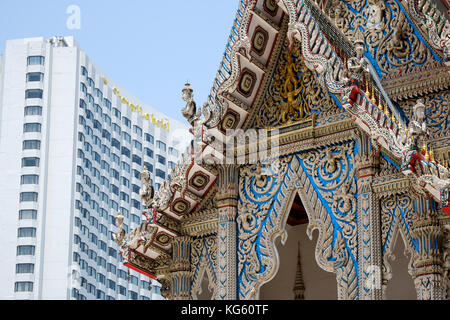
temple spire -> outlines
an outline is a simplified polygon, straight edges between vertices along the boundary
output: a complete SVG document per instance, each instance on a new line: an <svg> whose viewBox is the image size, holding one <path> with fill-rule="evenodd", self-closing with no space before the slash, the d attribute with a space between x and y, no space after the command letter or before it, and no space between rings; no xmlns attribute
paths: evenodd
<svg viewBox="0 0 450 320"><path fill-rule="evenodd" d="M298 247L297 268L296 273L295 284L293 289L295 296L294 300L304 300L305 285L304 284L302 271L301 262L300 247L300 243L298 243Z"/></svg>

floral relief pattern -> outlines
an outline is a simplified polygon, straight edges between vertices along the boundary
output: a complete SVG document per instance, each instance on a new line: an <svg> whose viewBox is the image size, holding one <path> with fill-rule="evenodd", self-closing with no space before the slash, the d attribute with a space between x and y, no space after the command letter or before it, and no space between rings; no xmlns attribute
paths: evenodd
<svg viewBox="0 0 450 320"><path fill-rule="evenodd" d="M217 236L215 235L205 237L201 237L193 240L191 244L191 270L193 271L191 295L195 298L199 294L201 294L201 285L205 274L208 276L209 282L208 288L212 293L213 300L216 296L217 280L216 272L217 262Z"/></svg>
<svg viewBox="0 0 450 320"><path fill-rule="evenodd" d="M363 32L366 45L367 56L372 61L380 76L400 74L406 74L419 69L428 62L437 59L433 55L432 51L426 46L418 32L408 19L401 6L397 0L379 1L360 0L356 1L346 0L347 1L331 0L324 9L331 19L343 33L351 39L354 39L357 32Z"/></svg>
<svg viewBox="0 0 450 320"><path fill-rule="evenodd" d="M339 299L356 299L358 295L357 228L356 220L357 212L356 198L357 194L357 183L355 175L354 162L355 141L348 141L342 144L313 150L282 158L265 170L268 174L264 179L260 179L258 165L244 167L240 172L239 186L240 198L237 222L238 226L238 291L240 299L257 299L260 287L274 277L279 262L274 246L275 239L281 235L283 244L287 237L285 226L292 197L297 191L308 213L309 222L307 233L312 240L312 230L319 229L319 235L316 248L316 259L320 267L329 272L335 272L337 277Z"/></svg>
<svg viewBox="0 0 450 320"><path fill-rule="evenodd" d="M380 198L381 218L382 246L383 264L383 276L384 282L388 282L392 276L392 270L388 261L396 242L399 232L405 242L406 250L412 257L412 253L416 245L414 240L411 235L411 230L414 218L413 203L411 197L407 194L396 194Z"/></svg>

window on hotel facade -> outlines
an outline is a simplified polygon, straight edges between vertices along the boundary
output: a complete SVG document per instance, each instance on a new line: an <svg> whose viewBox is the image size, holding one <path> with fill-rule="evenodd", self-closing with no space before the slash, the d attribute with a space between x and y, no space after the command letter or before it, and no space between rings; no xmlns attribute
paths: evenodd
<svg viewBox="0 0 450 320"><path fill-rule="evenodd" d="M97 261L97 265L102 267L106 269L106 260L104 258L100 257L98 257Z"/></svg>
<svg viewBox="0 0 450 320"><path fill-rule="evenodd" d="M100 101L104 100L103 99L103 94L97 87L94 91L95 96L99 98Z"/></svg>
<svg viewBox="0 0 450 320"><path fill-rule="evenodd" d="M118 181L120 176L118 171L114 169L111 169L111 177L112 177Z"/></svg>
<svg viewBox="0 0 450 320"><path fill-rule="evenodd" d="M31 255L31 256L35 255L35 246L31 245L20 245L22 246L17 246L17 256L27 256Z"/></svg>
<svg viewBox="0 0 450 320"><path fill-rule="evenodd" d="M129 195L123 192L121 192L120 195L120 199L125 202L129 203L130 199Z"/></svg>
<svg viewBox="0 0 450 320"><path fill-rule="evenodd" d="M125 172L131 173L131 168L129 164L125 162L121 162L121 166L122 170L127 171Z"/></svg>
<svg viewBox="0 0 450 320"><path fill-rule="evenodd" d="M103 274L99 273L97 273L97 281L103 284L106 284L106 278Z"/></svg>
<svg viewBox="0 0 450 320"><path fill-rule="evenodd" d="M139 127L135 125L133 127L133 131L137 136L142 137L142 129Z"/></svg>
<svg viewBox="0 0 450 320"><path fill-rule="evenodd" d="M45 58L42 56L29 56L27 60L27 64L30 65L44 65L45 61Z"/></svg>
<svg viewBox="0 0 450 320"><path fill-rule="evenodd" d="M39 167L40 163L40 159L36 157L27 157L22 159L22 167Z"/></svg>
<svg viewBox="0 0 450 320"><path fill-rule="evenodd" d="M88 78L87 81L88 86L90 87L93 92L95 88L95 83L92 78Z"/></svg>
<svg viewBox="0 0 450 320"><path fill-rule="evenodd" d="M34 72L36 73L27 73L26 78L27 82L38 82L43 81L44 77L44 74L39 72Z"/></svg>
<svg viewBox="0 0 450 320"><path fill-rule="evenodd" d="M23 127L23 132L26 133L30 133L37 132L37 133L41 132L42 126L40 123L25 123Z"/></svg>
<svg viewBox="0 0 450 320"><path fill-rule="evenodd" d="M145 155L146 155L151 158L155 157L154 156L153 150L152 150L148 148L144 148Z"/></svg>
<svg viewBox="0 0 450 320"><path fill-rule="evenodd" d="M114 108L113 109L113 114L116 118L121 119L121 113L118 109Z"/></svg>
<svg viewBox="0 0 450 320"><path fill-rule="evenodd" d="M108 108L106 109L111 110L112 105L110 101L109 100L105 98L104 101L104 105Z"/></svg>
<svg viewBox="0 0 450 320"><path fill-rule="evenodd" d="M79 116L79 124L84 127L86 126L86 121L83 116Z"/></svg>
<svg viewBox="0 0 450 320"><path fill-rule="evenodd" d="M123 270L119 269L118 272L118 277L123 279L125 280L129 280L127 279L128 277L127 272L126 272Z"/></svg>
<svg viewBox="0 0 450 320"><path fill-rule="evenodd" d="M103 291L99 290L97 290L96 293L96 299L99 300L105 300L106 295L105 294Z"/></svg>
<svg viewBox="0 0 450 320"><path fill-rule="evenodd" d="M26 90L25 94L25 98L28 99L42 99L43 95L43 90L39 89L28 89L30 90Z"/></svg>
<svg viewBox="0 0 450 320"><path fill-rule="evenodd" d="M133 223L137 225L139 225L141 222L141 218L139 216L132 214L131 217L132 224Z"/></svg>
<svg viewBox="0 0 450 320"><path fill-rule="evenodd" d="M33 282L15 282L15 292L33 292Z"/></svg>
<svg viewBox="0 0 450 320"><path fill-rule="evenodd" d="M124 177L121 177L121 181L122 185L126 186L128 188L130 187L130 183L128 179Z"/></svg>
<svg viewBox="0 0 450 320"><path fill-rule="evenodd" d="M131 121L126 117L122 117L122 123L129 128L131 128Z"/></svg>
<svg viewBox="0 0 450 320"><path fill-rule="evenodd" d="M133 169L132 173L135 178L139 180L140 180L140 172L137 170Z"/></svg>
<svg viewBox="0 0 450 320"><path fill-rule="evenodd" d="M39 175L22 175L21 178L21 183L22 185L27 184L39 184Z"/></svg>
<svg viewBox="0 0 450 320"><path fill-rule="evenodd" d="M37 202L38 200L38 193L34 192L23 192L21 193L20 194L20 202Z"/></svg>
<svg viewBox="0 0 450 320"><path fill-rule="evenodd" d="M131 136L127 133L123 131L122 133L123 139L127 142L131 144Z"/></svg>
<svg viewBox="0 0 450 320"><path fill-rule="evenodd" d="M140 283L140 288L143 289L144 289L148 290L149 288L150 283L144 280L141 280Z"/></svg>
<svg viewBox="0 0 450 320"><path fill-rule="evenodd" d="M137 164L140 165L142 164L142 160L139 156L135 155L133 155L132 158L132 162Z"/></svg>
<svg viewBox="0 0 450 320"><path fill-rule="evenodd" d="M160 150L165 151L166 151L166 144L161 141L157 140L156 143L156 145Z"/></svg>
<svg viewBox="0 0 450 320"><path fill-rule="evenodd" d="M172 147L169 147L169 154L173 156L178 157L179 154L177 150Z"/></svg>
<svg viewBox="0 0 450 320"><path fill-rule="evenodd" d="M114 249L110 247L108 249L108 255L112 257L117 258L117 251Z"/></svg>
<svg viewBox="0 0 450 320"><path fill-rule="evenodd" d="M36 228L29 227L27 228L19 228L18 231L18 237L21 238L32 238L36 237Z"/></svg>
<svg viewBox="0 0 450 320"><path fill-rule="evenodd" d="M92 112L90 110L86 110L86 118L92 121L94 121L94 116Z"/></svg>
<svg viewBox="0 0 450 320"><path fill-rule="evenodd" d="M28 209L26 210L20 210L19 213L19 219L22 220L36 220L37 218L37 210Z"/></svg>
<svg viewBox="0 0 450 320"><path fill-rule="evenodd" d="M154 137L151 135L146 133L145 136L145 140L150 143L153 144L154 142Z"/></svg>
<svg viewBox="0 0 450 320"><path fill-rule="evenodd" d="M140 151L142 151L142 144L139 142L135 140L133 140L133 142L134 148Z"/></svg>
<svg viewBox="0 0 450 320"><path fill-rule="evenodd" d="M144 166L149 170L147 171L153 172L153 165L147 162L144 162Z"/></svg>
<svg viewBox="0 0 450 320"><path fill-rule="evenodd" d="M112 148L113 147L117 149L120 150L120 142L114 138L112 138L111 141Z"/></svg>
<svg viewBox="0 0 450 320"><path fill-rule="evenodd" d="M111 141L111 136L110 132L104 129L102 131L102 138L107 139L105 140Z"/></svg>
<svg viewBox="0 0 450 320"><path fill-rule="evenodd" d="M33 116L33 115L37 116L41 116L42 114L42 107L40 106L26 106L24 112L24 116Z"/></svg>
<svg viewBox="0 0 450 320"><path fill-rule="evenodd" d="M170 161L168 163L169 168L172 170L175 168L176 164L174 162Z"/></svg>
<svg viewBox="0 0 450 320"><path fill-rule="evenodd" d="M102 145L102 153L108 157L110 157L111 151L110 153L110 149L105 145ZM102 162L104 161L103 159Z"/></svg>
<svg viewBox="0 0 450 320"><path fill-rule="evenodd" d="M119 210L119 204L113 200L110 200L109 202L109 206L115 211Z"/></svg>
<svg viewBox="0 0 450 320"><path fill-rule="evenodd" d="M103 115L103 119L104 123L109 124L107 125L111 126L111 119L108 115L104 114Z"/></svg>
<svg viewBox="0 0 450 320"><path fill-rule="evenodd" d="M116 285L114 281L108 279L107 282L107 286L109 289L116 290Z"/></svg>
<svg viewBox="0 0 450 320"><path fill-rule="evenodd" d="M22 263L20 264L16 264L16 274L33 273L34 273L34 264L28 263Z"/></svg>
<svg viewBox="0 0 450 320"><path fill-rule="evenodd" d="M115 123L112 124L113 131L119 134L120 136L121 134L121 130L120 126Z"/></svg>
<svg viewBox="0 0 450 320"><path fill-rule="evenodd" d="M87 87L84 83L80 83L80 88L81 92L83 92L86 96L87 94Z"/></svg>
<svg viewBox="0 0 450 320"><path fill-rule="evenodd" d="M101 134L102 131L102 127L101 123L97 120L94 120L94 129L98 130Z"/></svg>
<svg viewBox="0 0 450 320"><path fill-rule="evenodd" d="M165 175L166 176L164 171L160 170L161 169L156 169L156 173L155 171L157 177L159 177L163 179L165 179Z"/></svg>
<svg viewBox="0 0 450 320"><path fill-rule="evenodd" d="M87 71L86 67L82 66L81 69L81 75L83 76L87 76L88 74L88 69Z"/></svg>
<svg viewBox="0 0 450 320"><path fill-rule="evenodd" d="M126 296L127 294L127 289L124 287L120 285L118 285L118 291L120 295Z"/></svg>
<svg viewBox="0 0 450 320"><path fill-rule="evenodd" d="M134 184L132 184L132 192L137 193L135 194L139 194L140 188L140 187Z"/></svg>
<svg viewBox="0 0 450 320"><path fill-rule="evenodd" d="M132 206L137 209L140 210L140 206L141 208L140 202L134 199L132 199Z"/></svg>
<svg viewBox="0 0 450 320"><path fill-rule="evenodd" d="M157 155L157 160L160 164L165 165L166 165L166 158L160 155Z"/></svg>
<svg viewBox="0 0 450 320"><path fill-rule="evenodd" d="M126 156L126 157L130 158L131 154L130 150L128 148L124 147L122 147L121 150L121 154Z"/></svg>
<svg viewBox="0 0 450 320"><path fill-rule="evenodd" d="M23 150L40 150L41 145L41 141L37 140L26 140L24 141L23 142Z"/></svg>
<svg viewBox="0 0 450 320"><path fill-rule="evenodd" d="M84 145L85 139L85 137L83 133L79 132L78 133L78 141L82 142Z"/></svg>
<svg viewBox="0 0 450 320"><path fill-rule="evenodd" d="M136 292L130 291L129 292L129 298L132 300L138 300L138 294Z"/></svg>

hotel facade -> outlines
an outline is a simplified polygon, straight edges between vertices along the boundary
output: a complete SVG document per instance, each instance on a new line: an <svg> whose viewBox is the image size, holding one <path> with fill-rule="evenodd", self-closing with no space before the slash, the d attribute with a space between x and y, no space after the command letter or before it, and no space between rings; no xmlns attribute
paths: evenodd
<svg viewBox="0 0 450 320"><path fill-rule="evenodd" d="M161 299L159 283L123 266L118 246L111 235L116 232L115 217L119 210L125 218L124 229L131 230L141 223L143 206L138 192L141 187L140 173L145 165L152 174L152 182L157 190L175 165L188 143L189 133L185 125L167 117L139 101L102 72L80 48L72 37L50 39L34 38L7 41L5 53L0 57L0 170L2 174L0 181L0 245L2 253L2 263L0 267L0 299L82 299L131 299L136 300Z"/></svg>

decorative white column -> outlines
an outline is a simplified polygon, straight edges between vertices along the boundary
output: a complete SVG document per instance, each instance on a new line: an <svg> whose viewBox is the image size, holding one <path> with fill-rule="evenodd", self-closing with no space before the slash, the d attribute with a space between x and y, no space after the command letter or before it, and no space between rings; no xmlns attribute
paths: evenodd
<svg viewBox="0 0 450 320"><path fill-rule="evenodd" d="M236 220L238 204L238 169L236 165L220 165L218 168L218 190L215 198L219 217L218 229L217 272L218 278L217 299L222 300L237 300L237 266L236 247L237 237Z"/></svg>
<svg viewBox="0 0 450 320"><path fill-rule="evenodd" d="M375 174L378 163L379 155L369 149L369 138L364 134L360 133L359 141L359 154L356 160L357 165L358 189L358 196L357 200L358 212L358 248L359 280L359 300L380 300L383 298L382 289L382 275L381 233L380 210L374 193L372 189L372 181Z"/></svg>
<svg viewBox="0 0 450 320"><path fill-rule="evenodd" d="M414 220L411 234L417 245L416 251L414 252L412 274L417 293L418 300L444 300L446 296L446 284L443 277L441 242L441 229L438 218L438 214L431 198L427 199L420 197L416 201L417 215Z"/></svg>

